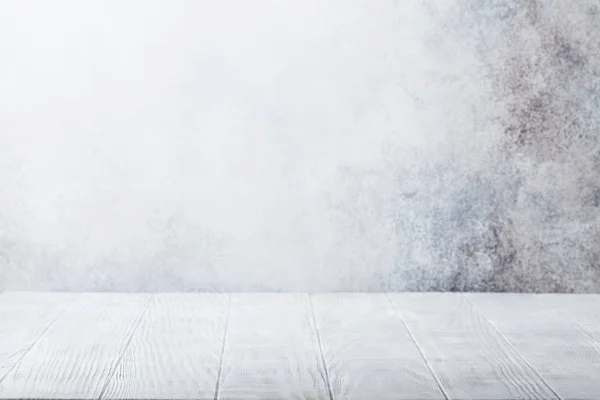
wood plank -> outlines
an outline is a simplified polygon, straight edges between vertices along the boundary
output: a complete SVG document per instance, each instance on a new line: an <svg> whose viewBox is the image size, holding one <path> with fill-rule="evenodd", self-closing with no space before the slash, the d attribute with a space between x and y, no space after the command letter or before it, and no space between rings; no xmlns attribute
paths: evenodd
<svg viewBox="0 0 600 400"><path fill-rule="evenodd" d="M224 352L221 379L219 385L219 399L329 399L326 380L316 332L313 322L309 299L306 294L258 293L232 295Z"/></svg>
<svg viewBox="0 0 600 400"><path fill-rule="evenodd" d="M548 386L495 329L466 301L465 297L457 293L398 293L389 295L390 300L412 334L447 393L451 399L551 399L557 397Z"/></svg>
<svg viewBox="0 0 600 400"><path fill-rule="evenodd" d="M578 324L581 328L592 336L596 341L600 343L600 294L546 294L536 297L541 302L543 306L551 309L560 314L565 318L574 323Z"/></svg>
<svg viewBox="0 0 600 400"><path fill-rule="evenodd" d="M227 294L82 294L7 292L0 294L0 398L198 398L213 399L218 386L220 399L330 398L341 399L428 399L455 398L572 399L597 398L600 391L600 295L445 294L437 293L373 294L332 294L314 295L273 293L232 295L231 319L227 322Z"/></svg>
<svg viewBox="0 0 600 400"><path fill-rule="evenodd" d="M0 398L64 398L97 399L125 350L142 312L149 299L147 294L90 293L77 295L72 304L33 346L31 350L6 377L0 390Z"/></svg>
<svg viewBox="0 0 600 400"><path fill-rule="evenodd" d="M59 293L3 292L0 296L0 386L9 373L25 355L28 351L71 302L74 298L74 294Z"/></svg>
<svg viewBox="0 0 600 400"><path fill-rule="evenodd" d="M600 351L595 340L578 325L573 323L545 303L546 296L533 294L496 294L470 293L464 295L503 336L507 338L515 349L527 360L544 380L564 399L597 399L600 392Z"/></svg>
<svg viewBox="0 0 600 400"><path fill-rule="evenodd" d="M445 399L444 395L403 323L398 317L385 294L346 293L313 295L312 301L334 399L354 399L358 400L371 399L383 400L388 399Z"/></svg>
<svg viewBox="0 0 600 400"><path fill-rule="evenodd" d="M108 386L102 399L154 399L158 398L185 399L214 399L226 323L229 296L221 294L183 293L155 294L149 308L134 335L132 341Z"/></svg>

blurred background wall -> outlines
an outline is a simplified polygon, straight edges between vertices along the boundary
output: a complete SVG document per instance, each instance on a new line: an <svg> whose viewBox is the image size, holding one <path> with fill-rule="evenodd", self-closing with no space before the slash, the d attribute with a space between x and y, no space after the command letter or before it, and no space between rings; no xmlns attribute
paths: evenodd
<svg viewBox="0 0 600 400"><path fill-rule="evenodd" d="M600 288L600 8L596 0L342 0L104 1L0 1L0 290L147 291L329 291L442 290L599 292Z"/></svg>

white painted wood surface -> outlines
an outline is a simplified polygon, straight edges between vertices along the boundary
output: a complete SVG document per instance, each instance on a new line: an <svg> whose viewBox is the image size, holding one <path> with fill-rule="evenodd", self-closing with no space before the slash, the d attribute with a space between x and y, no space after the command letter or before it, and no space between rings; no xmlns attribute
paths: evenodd
<svg viewBox="0 0 600 400"><path fill-rule="evenodd" d="M77 295L70 305L38 340L5 378L0 387L0 398L58 398L97 399L114 370L128 343L150 297L142 294L114 294L96 293Z"/></svg>
<svg viewBox="0 0 600 400"><path fill-rule="evenodd" d="M314 324L308 295L304 294L238 294L232 295L223 360L222 371L218 393L218 399L307 399L329 399L325 372L322 361L316 330Z"/></svg>
<svg viewBox="0 0 600 400"><path fill-rule="evenodd" d="M0 295L0 386L12 369L16 367L29 350L73 300L74 294L53 294L39 293L33 296L27 293L16 292L14 293L4 293Z"/></svg>
<svg viewBox="0 0 600 400"><path fill-rule="evenodd" d="M225 329L229 296L225 295L178 293L158 294L153 297L149 307L121 361L102 395L102 399L155 399L159 398L190 399L214 397Z"/></svg>
<svg viewBox="0 0 600 400"><path fill-rule="evenodd" d="M564 317L568 321L575 323L582 329L591 335L596 342L600 342L600 295L585 294L577 295L568 295L548 294L550 295L536 296L541 303L541 306L553 310Z"/></svg>
<svg viewBox="0 0 600 400"><path fill-rule="evenodd" d="M378 399L600 399L600 295L541 295L430 293L376 294L357 293L317 294L207 294L11 293L0 293L0 399L31 398L132 399Z"/></svg>
<svg viewBox="0 0 600 400"><path fill-rule="evenodd" d="M457 399L479 399L483 400L508 399L557 399L555 395L547 385L510 345L464 298L453 293L405 293L403 294L389 294L390 299L412 334L449 397Z"/></svg>
<svg viewBox="0 0 600 400"><path fill-rule="evenodd" d="M563 399L600 399L600 353L598 344L578 323L582 313L577 307L573 307L564 314L559 313L547 296L531 294L465 294L465 296L529 363L536 371L556 392ZM571 297L580 295L561 295L562 301L573 306L580 302ZM586 305L598 304L598 296L595 301L591 301Z"/></svg>
<svg viewBox="0 0 600 400"><path fill-rule="evenodd" d="M443 399L444 395L437 383L409 333L396 314L385 294L359 294L316 294L312 299L317 324L334 399L380 399Z"/></svg>

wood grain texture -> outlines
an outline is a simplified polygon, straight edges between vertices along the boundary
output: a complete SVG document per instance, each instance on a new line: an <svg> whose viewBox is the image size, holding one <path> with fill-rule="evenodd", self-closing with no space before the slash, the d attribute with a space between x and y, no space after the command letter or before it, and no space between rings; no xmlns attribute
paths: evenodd
<svg viewBox="0 0 600 400"><path fill-rule="evenodd" d="M74 298L74 294L60 293L5 292L0 295L0 389L4 380L11 370L16 367L18 363L35 343L68 306Z"/></svg>
<svg viewBox="0 0 600 400"><path fill-rule="evenodd" d="M331 294L313 295L312 301L334 399L338 400L353 399L359 400L370 399L382 400L387 399L444 399L445 397L406 328L397 315L385 294L355 294Z"/></svg>
<svg viewBox="0 0 600 400"><path fill-rule="evenodd" d="M12 371L5 378L0 389L0 398L63 398L97 399L125 350L142 312L149 299L148 295L140 294L91 293L77 295L71 304L59 318L35 343L31 349Z"/></svg>
<svg viewBox="0 0 600 400"><path fill-rule="evenodd" d="M155 294L150 305L133 337L131 344L127 349L122 361L117 368L117 372L110 381L102 399L154 399L158 398L177 399L214 399L226 322L229 296L223 294L179 293Z"/></svg>
<svg viewBox="0 0 600 400"><path fill-rule="evenodd" d="M389 298L412 334L447 393L450 399L476 399L480 400L513 399L548 399L557 398L547 385L510 345L459 293L405 293L403 294L389 294Z"/></svg>
<svg viewBox="0 0 600 400"><path fill-rule="evenodd" d="M326 380L308 296L304 294L259 293L261 294L232 294L218 398L223 400L240 399L329 399Z"/></svg>
<svg viewBox="0 0 600 400"><path fill-rule="evenodd" d="M0 298L0 399L30 398L135 399L165 398L174 399L241 399L444 399L595 399L600 398L600 295L571 295L420 293L389 294L345 293L315 295L274 293L240 294L129 294L107 293L84 294L4 292Z"/></svg>
<svg viewBox="0 0 600 400"><path fill-rule="evenodd" d="M596 342L600 342L600 294L545 294L547 295L537 296L538 301L541 302L541 306L553 310L563 316L565 320L576 324L593 337Z"/></svg>
<svg viewBox="0 0 600 400"><path fill-rule="evenodd" d="M564 399L600 399L600 351L597 343L587 332L560 313L549 304L547 295L527 294L488 294L470 293L464 295L512 345L533 367L546 382ZM578 316L578 310L573 308L569 311Z"/></svg>

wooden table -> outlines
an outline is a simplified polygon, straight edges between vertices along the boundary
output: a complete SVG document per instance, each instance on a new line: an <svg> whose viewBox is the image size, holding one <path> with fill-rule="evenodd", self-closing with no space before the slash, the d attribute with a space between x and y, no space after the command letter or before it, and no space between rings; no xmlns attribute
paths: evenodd
<svg viewBox="0 0 600 400"><path fill-rule="evenodd" d="M277 293L222 294L214 293L67 293L9 292L0 293L0 398L173 399L353 399L362 400L417 399L600 399L600 295L573 295L422 293L333 293L329 294Z"/></svg>

